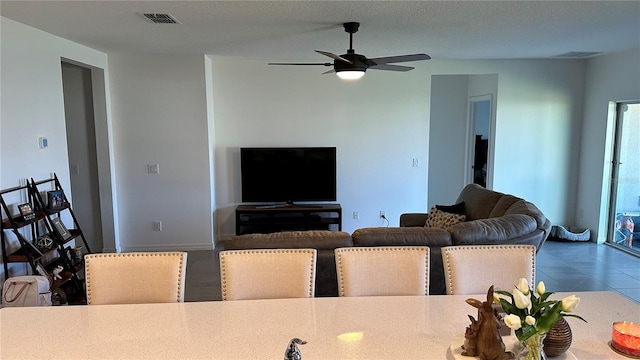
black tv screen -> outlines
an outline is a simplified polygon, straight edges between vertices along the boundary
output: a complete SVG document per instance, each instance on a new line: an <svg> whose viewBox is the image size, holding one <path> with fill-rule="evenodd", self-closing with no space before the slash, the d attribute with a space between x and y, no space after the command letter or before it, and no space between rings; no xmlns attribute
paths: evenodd
<svg viewBox="0 0 640 360"><path fill-rule="evenodd" d="M336 147L297 147L295 148L241 148L241 174L242 202L283 202L290 203L298 201L336 201Z"/></svg>

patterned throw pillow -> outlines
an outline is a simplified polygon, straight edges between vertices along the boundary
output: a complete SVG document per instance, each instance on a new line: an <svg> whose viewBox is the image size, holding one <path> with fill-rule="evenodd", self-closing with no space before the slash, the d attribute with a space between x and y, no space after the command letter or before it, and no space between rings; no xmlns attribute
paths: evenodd
<svg viewBox="0 0 640 360"><path fill-rule="evenodd" d="M455 214L446 212L436 209L436 207L431 207L427 220L425 224L426 227L437 227L445 229L445 230L454 225L458 223L466 220L466 216L464 215Z"/></svg>

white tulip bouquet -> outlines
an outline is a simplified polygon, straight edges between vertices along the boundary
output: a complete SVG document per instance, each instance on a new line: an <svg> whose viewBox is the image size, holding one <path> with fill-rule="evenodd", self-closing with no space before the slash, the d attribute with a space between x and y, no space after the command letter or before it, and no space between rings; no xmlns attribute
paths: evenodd
<svg viewBox="0 0 640 360"><path fill-rule="evenodd" d="M494 292L494 301L500 304L507 314L504 318L504 321L507 326L515 331L516 336L521 343L525 343L531 336L546 334L560 318L565 316L574 317L586 322L586 320L579 316L574 314L569 314L576 308L581 299L573 295L568 296L560 300L547 300L553 292L546 292L544 283L542 281L538 283L535 294L530 288L526 279L521 278L518 284L512 293L505 291L498 290Z"/></svg>

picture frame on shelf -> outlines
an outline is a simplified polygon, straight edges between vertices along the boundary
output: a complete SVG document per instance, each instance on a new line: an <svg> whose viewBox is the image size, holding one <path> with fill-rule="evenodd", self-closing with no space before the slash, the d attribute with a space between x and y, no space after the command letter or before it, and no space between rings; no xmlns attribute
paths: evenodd
<svg viewBox="0 0 640 360"><path fill-rule="evenodd" d="M66 254L72 265L77 265L81 263L82 261L82 257L78 256L76 249L69 246L64 249L64 250Z"/></svg>
<svg viewBox="0 0 640 360"><path fill-rule="evenodd" d="M27 240L20 241L23 242L26 248L28 248L29 252L30 252L37 257L42 257L43 255L43 253L31 242Z"/></svg>
<svg viewBox="0 0 640 360"><path fill-rule="evenodd" d="M56 217L57 218L52 218L51 221L55 230L56 230L63 240L68 240L71 236L71 234L64 224L60 218Z"/></svg>
<svg viewBox="0 0 640 360"><path fill-rule="evenodd" d="M65 207L63 192L62 190L53 190L51 191L47 191L47 206L49 210L57 210Z"/></svg>
<svg viewBox="0 0 640 360"><path fill-rule="evenodd" d="M30 203L24 203L26 204L22 204L18 205L18 208L23 220L26 222L28 222L34 219L35 219L36 215Z"/></svg>

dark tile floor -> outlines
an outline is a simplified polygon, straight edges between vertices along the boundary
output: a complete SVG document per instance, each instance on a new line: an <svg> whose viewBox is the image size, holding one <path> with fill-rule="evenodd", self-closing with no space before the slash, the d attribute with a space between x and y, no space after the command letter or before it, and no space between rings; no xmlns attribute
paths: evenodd
<svg viewBox="0 0 640 360"><path fill-rule="evenodd" d="M615 291L628 298L640 304L640 258L605 244L596 244L592 242L568 242L546 241L538 254L536 260L536 281L544 281L546 288L550 291Z"/></svg>
<svg viewBox="0 0 640 360"><path fill-rule="evenodd" d="M628 298L640 304L640 258L614 248L604 244L596 244L592 242L566 242L546 241L536 258L536 281L544 281L547 290L555 292L566 291L615 291ZM201 301L220 300L220 277L218 257L219 249L211 251L190 251L188 255L185 301Z"/></svg>

